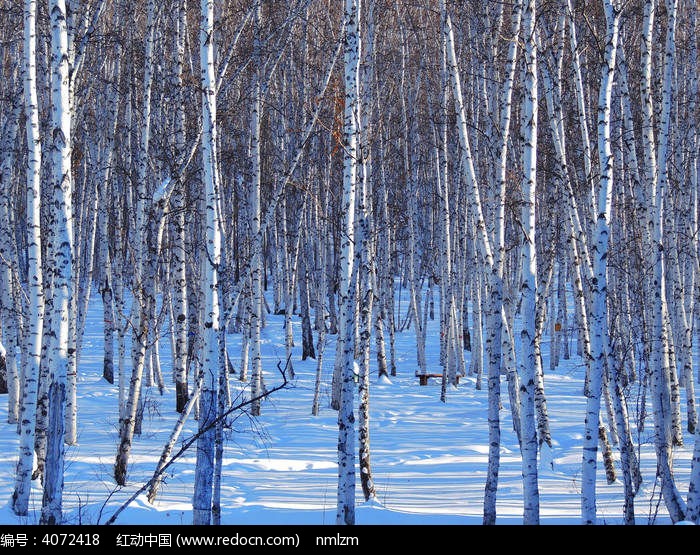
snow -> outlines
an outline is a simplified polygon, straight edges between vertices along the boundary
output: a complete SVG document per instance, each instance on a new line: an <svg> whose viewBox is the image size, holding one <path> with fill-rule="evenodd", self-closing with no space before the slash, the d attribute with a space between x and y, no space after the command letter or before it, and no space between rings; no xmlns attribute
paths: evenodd
<svg viewBox="0 0 700 555"><path fill-rule="evenodd" d="M374 355L370 390L372 470L378 498L365 503L357 482L357 524L481 524L488 452L487 389L476 390L474 377L466 376L457 388L448 389L447 403L440 402L440 379L421 387L415 375L415 344L412 329L397 334L397 376L377 378ZM221 494L223 524L335 524L337 478L337 413L329 408L330 384L334 358L334 342L329 340L324 357L321 410L317 418L311 415L316 367L315 359L301 360L301 329L295 317L294 378L287 388L264 401L259 419L240 414L227 431ZM152 475L176 418L173 386L161 397L156 387L148 389L142 435L135 439L126 488L117 488L111 477L118 438L117 389L101 378L102 345L101 304L98 296L91 302L79 369L78 412L78 445L66 447L64 507L66 523L102 524ZM575 356L544 376L553 446L540 451L539 480L541 524L580 524L580 482L585 399L581 394L584 375L583 361ZM117 518L117 524L191 524L195 457L194 447L169 469L154 506L142 494ZM506 383L502 383L501 450L497 508L499 524L521 524L523 510L521 457L511 421ZM655 478L652 417L647 418L643 432L636 430L640 399L632 388L629 404L635 444L639 443L644 485L634 502L638 523L670 524ZM0 408L0 524L35 524L40 517L41 491L35 482L28 517L16 517L9 507L19 443L15 425L7 424L7 406L4 402ZM269 315L263 334L263 361L268 389L281 382L276 363L285 359L284 316ZM608 485L600 455L597 486L599 524L621 524L624 498L621 479ZM687 435L683 446L674 450L674 471L680 492L687 493L694 437ZM439 372L438 318L428 322L427 360L430 372ZM233 364L238 365L241 336L232 334L226 339ZM169 372L169 341L161 341L163 372ZM232 395L248 392L247 385L231 376ZM189 420L177 447L196 431L196 421ZM549 368L547 341L543 345L544 368ZM618 472L619 451L614 446Z"/></svg>
<svg viewBox="0 0 700 555"><path fill-rule="evenodd" d="M376 381L377 385L392 385L392 380L391 382L390 378L385 375L381 375Z"/></svg>

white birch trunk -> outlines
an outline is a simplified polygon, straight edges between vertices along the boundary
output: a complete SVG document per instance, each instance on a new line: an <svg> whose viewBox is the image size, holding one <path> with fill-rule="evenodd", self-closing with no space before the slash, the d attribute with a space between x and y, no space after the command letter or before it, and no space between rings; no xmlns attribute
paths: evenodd
<svg viewBox="0 0 700 555"><path fill-rule="evenodd" d="M544 375L543 371L541 345L544 332L546 316L546 299L550 297L550 292L553 276L555 249L551 248L549 253L542 257L544 268L543 277L537 285L536 300L535 333L534 347L535 351L535 402L539 448L552 447L552 442L546 398L544 387ZM555 240L544 238L544 244L549 244Z"/></svg>
<svg viewBox="0 0 700 555"><path fill-rule="evenodd" d="M161 472L163 468L168 462L171 454L179 438L183 428L192 409L199 399L202 385L201 378L197 383L193 393L188 399L185 405L180 413L167 442L164 447L152 478L151 484L147 493L147 498L150 503L154 503L163 478Z"/></svg>
<svg viewBox="0 0 700 555"><path fill-rule="evenodd" d="M502 90L500 94L500 124L498 150L498 165L495 192L494 261L488 280L490 298L488 306L486 333L486 344L489 380L489 391L495 390L503 368L506 372L511 406L513 428L522 447L520 382L515 363L514 348L504 310L505 227L505 210L507 179L507 163L512 107L512 99L522 19L523 1L518 0L511 6L510 23L510 40ZM495 519L495 489L494 495L488 499L491 504L490 512Z"/></svg>
<svg viewBox="0 0 700 555"><path fill-rule="evenodd" d="M65 425L65 444L74 446L78 441L77 418L78 409L77 386L78 382L77 375L80 351L87 312L92 288L95 246L97 228L99 193L96 186L91 186L90 197L86 194L83 199L83 210L84 214L82 230L77 230L74 239L75 249L73 271L73 287L75 292L72 296L70 301L68 359ZM79 249L80 244L85 244L84 253ZM92 181L86 177L84 187Z"/></svg>
<svg viewBox="0 0 700 555"><path fill-rule="evenodd" d="M316 417L319 413L323 364L326 342L327 327L325 318L326 310L324 302L327 296L327 281L325 269L325 265L326 247L321 243L319 250L319 258L317 266L318 285L316 310L317 316L320 314L320 318L318 322L318 336L316 348L316 354L317 358L316 371L314 386L314 394L311 413ZM315 218L317 222L319 237L327 238L327 224L324 219L318 217L318 208L314 206L315 213ZM327 203L329 194L328 189L326 192L324 202Z"/></svg>
<svg viewBox="0 0 700 555"><path fill-rule="evenodd" d="M536 330L537 302L537 268L535 211L536 193L538 106L537 49L535 34L536 0L527 0L522 16L525 64L525 89L522 111L521 141L523 154L522 197L521 219L524 235L521 253L522 268L521 289L521 315L523 324L521 339L523 350L521 368L521 418L524 510L523 523L527 525L539 524L539 495L537 465L538 443L535 410L535 394L537 367Z"/></svg>
<svg viewBox="0 0 700 555"><path fill-rule="evenodd" d="M7 353L5 348L0 338L0 390L3 394L7 394L6 371L6 357Z"/></svg>
<svg viewBox="0 0 700 555"><path fill-rule="evenodd" d="M598 106L598 145L600 180L597 204L597 221L595 237L595 256L593 260L594 278L592 285L592 323L591 351L592 359L586 413L583 451L581 507L583 524L596 524L596 482L598 442L599 438L600 402L603 375L606 362L606 339L608 335L607 316L607 258L613 183L613 159L611 147L610 124L613 80L617 48L619 24L619 12L612 0L605 0L606 33L604 59L601 64L601 76Z"/></svg>
<svg viewBox="0 0 700 555"><path fill-rule="evenodd" d="M461 150L460 154L463 176L466 181L469 212L474 221L481 258L488 267L493 267L493 258L482 207L474 166L467 127L466 109L464 104L461 87L461 81L454 43L454 37L451 21L446 9L445 2L441 0L440 5L442 20L443 43L447 53L447 68L450 78L457 116L458 132ZM491 373L495 369L489 366L489 407L488 411L489 433L489 464L485 488L484 509L484 524L495 524L496 514L496 497L500 456L500 417L498 413L500 408L500 371Z"/></svg>
<svg viewBox="0 0 700 555"><path fill-rule="evenodd" d="M120 427L127 416L128 386L128 379L126 365L126 336L129 324L129 317L126 311L125 283L131 276L125 276L126 272L116 271L113 273L116 319L118 358L117 362L118 380L118 398ZM126 197L124 201L124 217L117 218L116 236L122 236L129 227L129 216L131 212L131 187L126 187ZM126 97L124 111L124 124L130 129L134 121L132 105L133 99L132 87L129 87L129 92ZM127 245L121 245L115 255L116 260L115 267L120 268L127 255ZM131 133L128 133L125 141L126 151L124 162L127 168L131 166Z"/></svg>
<svg viewBox="0 0 700 555"><path fill-rule="evenodd" d="M365 501L376 498L376 489L372 472L370 438L370 360L371 334L376 280L374 276L372 238L373 222L371 218L373 170L370 139L371 106L374 80L375 18L375 0L367 0L368 9L366 33L366 45L362 53L362 60L359 70L361 74L360 99L361 124L359 131L359 153L358 168L361 172L357 211L358 212L356 241L360 245L354 261L358 268L359 344L360 367L358 393L359 400L358 417L358 454L361 485Z"/></svg>
<svg viewBox="0 0 700 555"><path fill-rule="evenodd" d="M612 378L611 383L613 387L612 398L614 413L614 419L620 443L620 460L623 473L623 481L625 492L625 501L623 511L626 524L634 524L634 497L640 485L637 459L630 431L627 403L623 387L622 357L611 357L611 372Z"/></svg>
<svg viewBox="0 0 700 555"><path fill-rule="evenodd" d="M689 133L691 149L689 176L691 191L689 195L692 212L686 226L686 233L694 239L691 241L692 255L687 257L685 272L690 278L685 281L690 285L686 295L687 303L685 308L686 318L686 328L684 332L684 347L689 353L693 353L693 313L698 311L699 306L695 301L695 288L700 278L695 271L696 263L699 255L698 251L699 239L697 235L698 227L698 186L700 182L698 178L700 157L697 150L700 143L698 135L698 126L694 118L691 118ZM695 380L693 374L693 357L689 356L683 371L686 390L688 419L687 428L691 434L695 434L699 427L697 410L695 400ZM696 113L699 88L697 41L692 41L690 49L690 56L691 86L688 110L690 114ZM698 10L697 3L691 2L689 17L689 27L696 37L699 30L697 14ZM691 407L691 399L694 399Z"/></svg>
<svg viewBox="0 0 700 555"><path fill-rule="evenodd" d="M341 391L338 418L339 435L338 440L338 480L336 524L355 525L355 444L354 385L355 289L353 275L357 273L354 263L355 252L354 239L357 172L358 137L359 132L358 79L360 52L359 28L361 0L345 0L344 8L345 38L344 64L345 96L344 123L343 214L340 261L340 290L342 353Z"/></svg>
<svg viewBox="0 0 700 555"><path fill-rule="evenodd" d="M53 336L49 359L49 367L52 380L49 390L49 425L47 437L47 449L41 522L45 524L54 525L62 523L64 455L64 431L69 338L69 305L73 292L72 266L73 246L73 231L71 167L71 114L69 90L68 45L65 0L51 0L49 5L51 20L51 67L52 71L51 134L53 142L51 148L54 197L53 223L49 247L53 252L53 311L50 329L46 331Z"/></svg>
<svg viewBox="0 0 700 555"><path fill-rule="evenodd" d="M113 147L113 142L108 147L107 158L102 182L104 188L102 192L98 192L100 199L98 222L99 242L99 253L100 275L99 290L103 303L104 346L103 367L103 376L110 384L114 384L114 337L116 318L114 300L111 257L109 252L107 195L109 190L109 179ZM115 115L113 121L116 126L116 112L111 112Z"/></svg>
<svg viewBox="0 0 700 555"><path fill-rule="evenodd" d="M245 382L249 379L250 340L250 324L245 322L244 321L242 331L239 379L240 381ZM249 295L246 295L240 302L245 305L244 310L248 312L252 310Z"/></svg>
<svg viewBox="0 0 700 555"><path fill-rule="evenodd" d="M43 481L46 458L46 444L48 425L48 407L49 403L48 396L50 380L48 360L52 342L52 336L47 332L51 327L51 321L53 310L52 286L49 269L51 267L45 260L43 266L46 270L44 274L44 319L39 372L38 395L35 434L36 469L33 473L32 480L40 477ZM47 248L45 252L47 260L53 260L51 251ZM50 234L45 234L46 242L49 246Z"/></svg>
<svg viewBox="0 0 700 555"><path fill-rule="evenodd" d="M218 206L218 185L216 161L217 128L216 109L216 76L214 66L214 0L201 0L200 45L203 131L202 136L203 182L206 204L206 249L202 258L204 279L202 286L204 301L203 344L202 374L203 378L199 417L199 429L201 434L197 442L197 452L193 501L193 525L211 525L214 469L214 447L216 431L212 424L217 417L219 373L219 355L220 305L219 300L218 269L221 259L221 239Z"/></svg>
<svg viewBox="0 0 700 555"><path fill-rule="evenodd" d="M117 358L119 422L123 421L126 416L126 409L128 389L126 366L126 334L124 288L122 276L115 272L114 288L115 298L115 319L117 327Z"/></svg>
<svg viewBox="0 0 700 555"><path fill-rule="evenodd" d="M262 294L262 239L260 235L261 223L261 207L260 203L262 162L260 146L261 136L262 104L262 73L261 30L262 7L259 3L255 8L254 23L255 34L254 43L254 59L256 66L254 73L253 94L253 104L251 114L251 136L250 145L252 165L252 177L248 205L251 237L254 243L252 247L251 274L252 291L251 300L250 328L251 358L251 398L256 399L251 406L251 414L258 417L261 412L261 402L259 398L263 390L262 375L261 340Z"/></svg>
<svg viewBox="0 0 700 555"><path fill-rule="evenodd" d="M700 524L700 428L695 433L695 439L693 455L691 465L691 471L689 483L689 491L687 501L687 508L686 519L696 523L694 524Z"/></svg>
<svg viewBox="0 0 700 555"><path fill-rule="evenodd" d="M112 86L106 101L109 118L106 141L102 158L100 181L101 185L98 189L99 200L97 228L98 240L98 262L100 275L98 289L103 302L104 343L103 376L110 384L114 384L114 336L118 326L116 318L115 307L114 282L109 240L109 213L108 196L110 192L110 184L112 176L112 162L114 157L115 139L117 130L120 95L121 62L122 48L120 44L116 46L116 58L112 65L112 70L108 74L112 81Z"/></svg>
<svg viewBox="0 0 700 555"><path fill-rule="evenodd" d="M26 348L27 348L26 365L24 370L22 403L20 411L20 437L19 456L15 479L15 488L12 499L12 510L19 516L27 516L31 487L31 481L33 466L38 386L43 328L44 306L41 248L41 161L41 147L39 127L39 113L36 77L36 19L37 7L36 0L24 0L24 92L28 157L26 196L27 200L27 233L29 276L29 325Z"/></svg>
<svg viewBox="0 0 700 555"><path fill-rule="evenodd" d="M461 80L456 55L453 32L450 18L446 11L445 2L440 0L440 9L442 17L443 43L447 53L447 68L450 78L457 115L458 134L461 150L460 156L463 176L466 182L469 211L475 222L476 232L481 258L491 273L502 276L502 254L497 254L498 258L495 263L484 217L467 129L466 111L461 90ZM498 294L502 289L502 280L492 278L491 285L492 302L488 327L490 334L496 333L491 340L489 360L489 407L488 411L489 431L489 465L485 487L484 510L484 524L494 524L496 517L496 497L500 456L500 380L501 358L498 351L502 344L498 339L498 334L502 329ZM517 49L515 44L511 44L509 51L509 64L504 85L501 110L501 160L503 161L507 144L507 132L510 120L510 102L512 87L514 66ZM514 38L519 34L521 2L517 2L513 7L511 20ZM502 221L499 210L499 221L496 228L499 238L497 246L499 250L504 243L501 239Z"/></svg>
<svg viewBox="0 0 700 555"><path fill-rule="evenodd" d="M482 293L483 289L478 269L473 277L471 289L472 299L472 316L473 320L472 325L473 340L472 342L470 374L475 376L476 380L475 388L479 391L482 387L483 367L484 356L483 341L483 323L482 308L484 300ZM479 264L475 264L475 268L478 268Z"/></svg>
<svg viewBox="0 0 700 555"><path fill-rule="evenodd" d="M140 141L137 164L137 182L134 250L135 264L133 276L133 298L131 316L133 329L132 340L132 370L127 398L124 409L124 416L120 421L120 440L114 466L114 476L117 485L125 485L129 455L137 423L146 353L149 323L146 318L148 313L146 289L146 276L148 265L146 258L147 252L148 221L146 217L146 182L151 119L151 96L153 76L153 59L155 16L155 0L149 0L147 7L147 24L145 49L144 94Z"/></svg>
<svg viewBox="0 0 700 555"><path fill-rule="evenodd" d="M314 260L313 248L309 239L305 235L304 242L304 253L299 258L299 288L300 308L302 335L302 361L308 358L316 358L313 342L313 335L310 310L311 310L311 295L310 291L312 283L310 276L309 266L313 264ZM307 211L306 220L306 229L312 229L313 225L311 221L310 211Z"/></svg>
<svg viewBox="0 0 700 555"><path fill-rule="evenodd" d="M175 241L173 252L175 290L173 294L173 304L175 335L175 350L173 359L176 389L176 411L183 412L189 400L187 361L187 324L188 320L187 309L186 235L185 218L185 185L182 181L175 189L173 197L173 206L175 213ZM175 147L179 166L184 161L186 136L185 125L185 100L182 92L185 49L185 40L187 29L187 0L180 0L178 9L176 41L177 55L176 69L177 95L177 110L175 124Z"/></svg>
<svg viewBox="0 0 700 555"><path fill-rule="evenodd" d="M668 356L668 330L665 319L667 313L664 258L663 217L665 190L668 184L669 134L671 113L672 79L675 57L675 33L677 0L666 0L666 8L668 24L666 40L663 79L662 101L658 142L658 154L657 173L649 175L658 176L658 184L652 188L654 204L652 241L653 249L653 314L652 339L654 345L652 349L652 386L655 422L655 442L659 475L663 497L671 519L675 522L684 518L686 506L674 482L672 469L671 404L671 389L670 362ZM647 142L652 143L653 134Z"/></svg>
<svg viewBox="0 0 700 555"><path fill-rule="evenodd" d="M15 105L7 117L0 147L0 154L3 158L0 162L0 328L4 334L6 352L4 376L8 407L7 421L11 424L18 423L20 407L20 380L16 354L16 350L20 340L20 321L16 304L14 271L17 267L15 249L12 239L14 234L11 228L11 196L13 167L15 158L14 145L17 137L22 103L18 98Z"/></svg>
<svg viewBox="0 0 700 555"><path fill-rule="evenodd" d="M590 145L588 119L587 99L585 94L577 36L573 9L571 0L566 0L567 4L567 9L572 66L574 75L580 132L583 153L585 177L585 181L591 193L590 199L592 210L588 212L591 216L595 212L594 207L596 200L594 182L594 177L592 173L592 149ZM591 224L595 221L594 217L591 221Z"/></svg>

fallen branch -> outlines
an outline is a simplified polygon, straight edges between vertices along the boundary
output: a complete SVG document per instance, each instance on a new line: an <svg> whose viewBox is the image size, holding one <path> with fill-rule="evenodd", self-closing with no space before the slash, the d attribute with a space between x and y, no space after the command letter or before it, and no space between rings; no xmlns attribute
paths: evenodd
<svg viewBox="0 0 700 555"><path fill-rule="evenodd" d="M231 414L253 403L263 399L282 389L286 388L289 383L286 372L290 362L288 357L284 370L278 361L277 367L282 377L282 382L278 385L266 391L260 395L242 401L236 405L231 407L222 414L213 420L185 442L181 448L167 462L158 468L151 479L150 479L131 495L115 512L105 523L105 525L110 525L114 523L119 515L124 510L141 494L152 486L167 470L175 462L196 442L198 438L224 420Z"/></svg>

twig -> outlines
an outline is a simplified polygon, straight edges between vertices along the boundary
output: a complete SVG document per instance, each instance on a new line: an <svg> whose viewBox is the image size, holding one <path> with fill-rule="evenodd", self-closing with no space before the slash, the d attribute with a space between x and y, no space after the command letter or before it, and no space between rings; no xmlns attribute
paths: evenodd
<svg viewBox="0 0 700 555"><path fill-rule="evenodd" d="M284 369L280 368L280 361L277 366L283 379L282 383L267 391L257 396L243 401L227 410L201 429L194 435L186 441L176 454L171 457L169 461L144 484L125 501L105 523L105 525L110 525L114 523L121 512L129 506L138 496L149 488L157 478L161 475L194 444L195 441L205 433L210 430L232 413L285 388L289 382L286 374L286 370L289 365L289 358L288 358Z"/></svg>

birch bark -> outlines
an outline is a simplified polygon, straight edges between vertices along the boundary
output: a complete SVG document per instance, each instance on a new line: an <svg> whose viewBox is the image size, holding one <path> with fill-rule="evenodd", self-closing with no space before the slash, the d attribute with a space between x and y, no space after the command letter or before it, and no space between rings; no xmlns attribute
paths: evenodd
<svg viewBox="0 0 700 555"><path fill-rule="evenodd" d="M521 312L523 325L521 339L523 352L521 390L521 419L524 502L523 525L539 524L539 494L537 464L538 445L535 412L535 396L537 365L536 331L537 303L537 264L535 210L537 178L538 80L537 76L536 11L536 0L528 0L525 4L522 18L525 62L525 89L522 110L521 138L523 157L521 221L524 233L522 249Z"/></svg>
<svg viewBox="0 0 700 555"><path fill-rule="evenodd" d="M30 293L26 367L24 371L22 403L20 411L20 437L19 458L17 466L12 504L13 511L20 516L27 516L31 487L31 480L33 467L38 385L43 327L44 307L41 247L42 243L40 210L41 204L41 142L39 126L39 113L36 77L36 21L37 7L36 0L24 0L24 95L28 160L26 192L27 204L27 234L29 274L29 289Z"/></svg>
<svg viewBox="0 0 700 555"><path fill-rule="evenodd" d="M216 157L217 131L216 104L216 77L214 65L214 0L201 0L200 46L203 130L202 137L203 183L206 206L206 241L203 259L204 271L204 281L202 285L204 304L203 348L201 373L203 377L200 405L199 422L200 436L198 440L193 501L193 525L211 525L214 471L215 440L216 430L211 424L217 418L220 391L219 386L219 345L220 313L218 271L221 260L221 244Z"/></svg>
<svg viewBox="0 0 700 555"><path fill-rule="evenodd" d="M53 311L50 329L45 331L53 336L48 362L51 379L49 390L49 424L47 436L47 448L41 523L52 525L62 524L65 419L69 337L69 305L73 292L72 258L73 254L73 232L71 158L71 106L69 90L68 41L66 22L67 14L65 0L51 0L49 4L51 21L51 61L52 85L51 108L52 143L51 147L53 202L54 206L49 247L53 253Z"/></svg>
<svg viewBox="0 0 700 555"><path fill-rule="evenodd" d="M345 35L344 59L345 99L343 131L344 137L343 205L343 222L340 261L340 278L341 334L343 341L340 405L338 415L339 436L338 441L338 479L336 524L355 525L355 423L354 406L355 296L355 284L356 268L354 264L355 250L354 240L359 126L358 79L360 52L359 28L361 0L345 0L344 9Z"/></svg>
<svg viewBox="0 0 700 555"><path fill-rule="evenodd" d="M598 147L600 179L597 203L597 219L595 237L595 255L593 259L594 279L592 283L592 324L591 353L592 359L585 422L582 475L582 494L581 499L582 519L584 524L596 524L596 478L600 412L600 401L602 382L606 361L606 339L608 335L607 314L607 258L613 184L613 159L611 147L610 124L613 80L617 50L620 11L613 0L604 0L606 27L604 59L601 64L601 75L598 105Z"/></svg>

